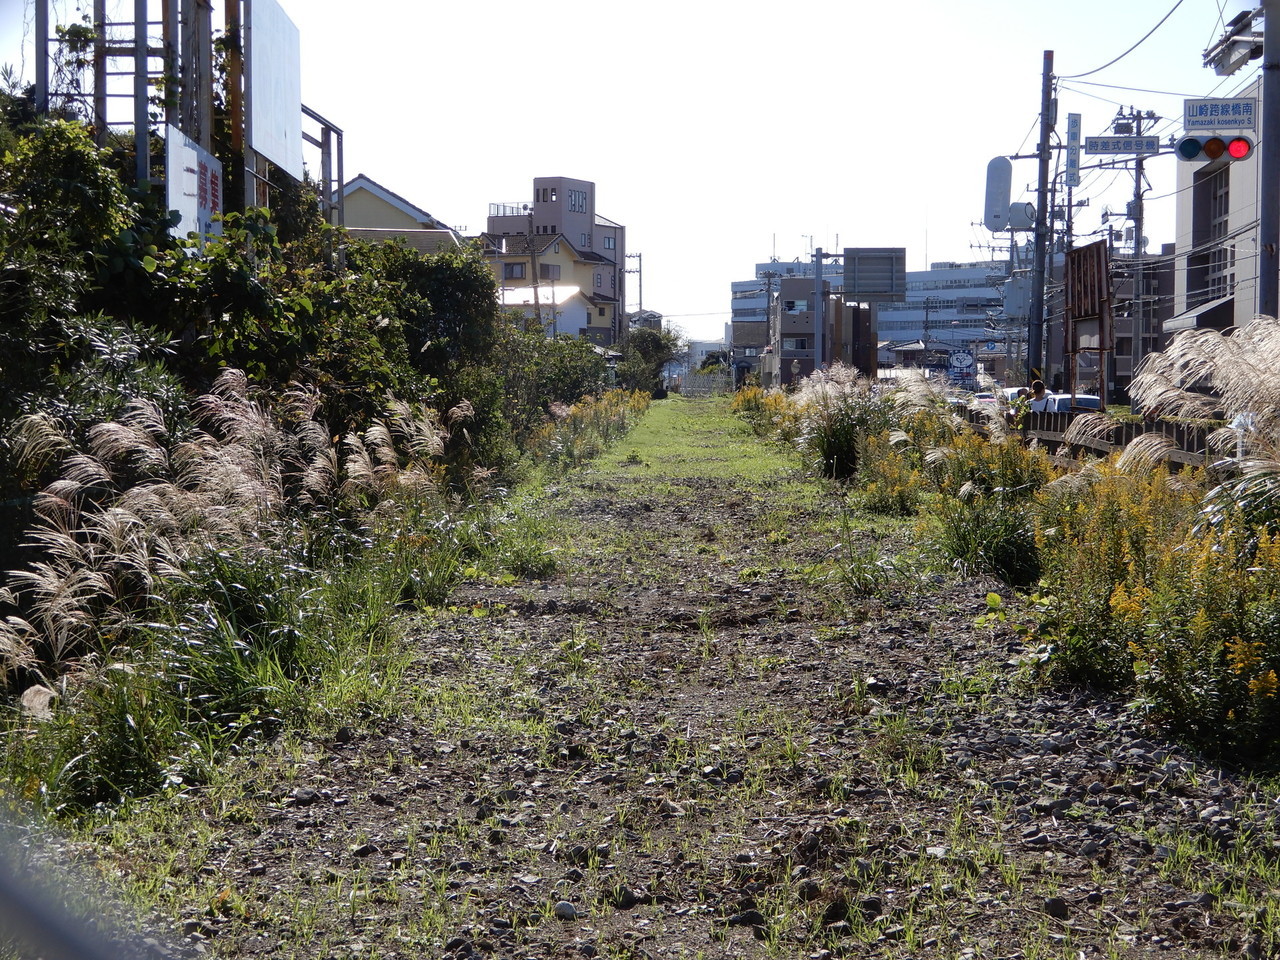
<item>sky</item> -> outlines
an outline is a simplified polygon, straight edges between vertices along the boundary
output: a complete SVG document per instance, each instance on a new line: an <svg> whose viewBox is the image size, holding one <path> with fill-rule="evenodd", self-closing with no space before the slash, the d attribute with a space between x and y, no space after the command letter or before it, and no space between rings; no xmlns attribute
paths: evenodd
<svg viewBox="0 0 1280 960"><path fill-rule="evenodd" d="M1233 96L1259 73L1258 62L1224 79L1202 65L1202 53L1248 0L916 0L909 4L846 0L813 0L798 7L754 0L624 0L588 5L535 4L524 0L362 0L278 0L301 32L302 101L344 131L345 175L364 174L451 225L473 234L483 231L490 202L529 202L534 176L566 176L595 182L597 213L626 226L628 251L641 254L643 302L692 339L718 339L730 315L730 282L752 278L758 261L809 259L813 248L905 246L909 271L939 261L990 260L1009 239L981 227L987 163L993 156L1032 154L1037 143L1044 51L1054 51L1060 139L1065 139L1067 113L1081 113L1084 136L1107 134L1118 111L1153 111L1162 140L1180 134L1184 99ZM1075 194L1077 236L1099 230L1104 210L1123 214L1135 188L1131 169L1086 170ZM1148 250L1174 240L1175 157L1148 158L1144 188ZM0 60L33 75L29 39L35 0L0 0ZM1013 200L1034 200L1036 161L1013 161ZM77 19L77 0L52 0L54 23ZM631 275L626 307L639 307L640 286ZM108 10L130 15L134 0L108 0Z"/></svg>

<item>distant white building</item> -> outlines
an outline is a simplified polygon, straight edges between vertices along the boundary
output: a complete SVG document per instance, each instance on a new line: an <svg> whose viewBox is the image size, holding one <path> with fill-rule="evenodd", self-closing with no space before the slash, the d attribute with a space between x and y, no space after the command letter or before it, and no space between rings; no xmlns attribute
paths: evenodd
<svg viewBox="0 0 1280 960"><path fill-rule="evenodd" d="M941 356L958 349L971 350L977 358L984 352L1004 351L1004 336L993 331L989 321L1003 312L1001 286L1011 275L1008 260L964 262L936 262L927 270L907 271L906 302L875 304L875 335L888 345L918 343L917 355L932 351ZM776 299L784 282L793 288L795 280L814 276L812 261L758 262L754 279L731 283L733 363L755 362L765 351L778 348L768 324L770 299ZM825 260L822 275L835 295L843 290L843 263Z"/></svg>

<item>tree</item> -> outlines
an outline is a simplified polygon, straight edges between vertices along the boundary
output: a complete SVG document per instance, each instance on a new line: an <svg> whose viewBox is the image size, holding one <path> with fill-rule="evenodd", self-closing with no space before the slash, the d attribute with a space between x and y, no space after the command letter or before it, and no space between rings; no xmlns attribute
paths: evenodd
<svg viewBox="0 0 1280 960"><path fill-rule="evenodd" d="M630 332L624 348L622 361L618 365L617 372L619 385L629 389L654 393L662 388L662 369L684 351L684 345L678 335L670 331L640 328Z"/></svg>

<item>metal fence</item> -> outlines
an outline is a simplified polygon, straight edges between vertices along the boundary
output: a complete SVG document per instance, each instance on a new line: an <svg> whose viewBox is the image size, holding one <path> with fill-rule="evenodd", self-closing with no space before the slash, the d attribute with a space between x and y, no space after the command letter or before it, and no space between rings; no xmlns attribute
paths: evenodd
<svg viewBox="0 0 1280 960"><path fill-rule="evenodd" d="M1088 451L1101 457L1123 449L1138 435L1157 432L1167 438L1175 447L1167 455L1168 459L1176 463L1193 466L1206 466L1213 462L1213 456L1207 448L1206 436L1212 429L1201 425L1159 420L1118 423L1106 439L1077 438L1068 444L1064 435L1077 413L1025 413L1020 432L1025 439L1036 441L1053 452L1065 447L1070 452ZM986 423L985 415L970 408L967 419L977 429L982 430Z"/></svg>
<svg viewBox="0 0 1280 960"><path fill-rule="evenodd" d="M705 373L690 372L683 377L680 390L683 395L700 397L731 393L735 390L732 372L724 371Z"/></svg>

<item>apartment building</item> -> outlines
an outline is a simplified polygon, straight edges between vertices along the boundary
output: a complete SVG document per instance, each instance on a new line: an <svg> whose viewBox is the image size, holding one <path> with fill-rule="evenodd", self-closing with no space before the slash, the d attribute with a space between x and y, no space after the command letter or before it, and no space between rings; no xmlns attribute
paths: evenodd
<svg viewBox="0 0 1280 960"><path fill-rule="evenodd" d="M535 295L531 288L546 283L560 284L561 303L585 304L585 310L573 309L554 319L555 331L581 336L600 346L609 346L621 339L625 317L625 227L597 213L595 183L565 177L540 177L533 179L533 198L527 202L491 203L482 244L502 290L503 301L513 305L523 300L542 302L542 290ZM554 325L546 324L549 334Z"/></svg>
<svg viewBox="0 0 1280 960"><path fill-rule="evenodd" d="M944 364L950 352L961 348L979 355L991 344L1005 345L989 329L989 319L1003 307L999 285L1009 277L1006 261L937 262L928 270L906 273L906 302L856 305L843 302L844 265L837 259L823 263L826 328L823 339L824 360L844 362L869 372L877 366L898 363L929 365L932 360ZM772 261L756 265L756 278L731 284L733 360L756 358L746 352L758 349L765 380L775 383L789 383L794 373L803 377L813 370L815 345L811 302L815 293L812 261Z"/></svg>

